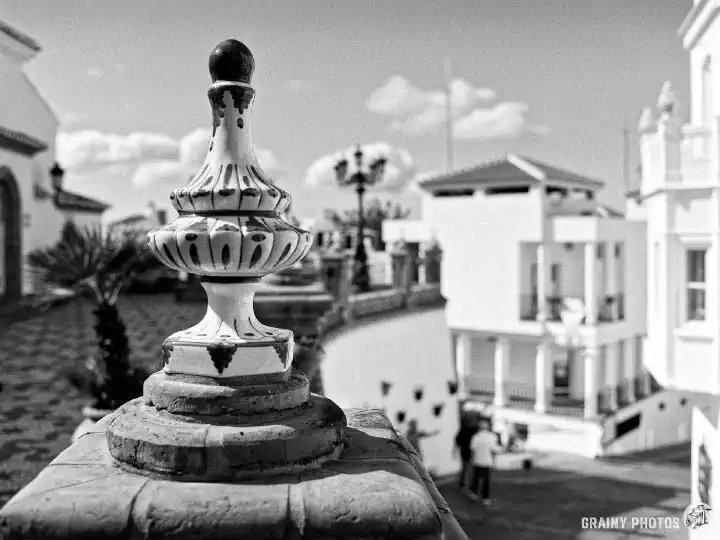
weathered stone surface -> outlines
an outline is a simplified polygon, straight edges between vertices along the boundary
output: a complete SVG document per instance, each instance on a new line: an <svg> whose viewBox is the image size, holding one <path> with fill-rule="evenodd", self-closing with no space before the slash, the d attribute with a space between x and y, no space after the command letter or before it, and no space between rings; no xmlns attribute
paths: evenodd
<svg viewBox="0 0 720 540"><path fill-rule="evenodd" d="M173 414L220 415L224 414L251 415L299 407L309 400L309 382L304 374L295 371L286 383L263 384L235 386L223 384L207 384L207 381L199 382L190 382L185 379L172 376L161 371L150 376L144 383L144 396L146 404L151 405L160 410L166 410Z"/></svg>
<svg viewBox="0 0 720 540"><path fill-rule="evenodd" d="M206 481L228 481L280 472L298 472L301 468L317 466L325 460L337 458L345 441L346 420L343 411L331 401L321 396L313 395L304 406L284 411L273 411L248 417L229 415L210 416L188 415L173 415L146 405L141 398L132 401L120 408L108 421L107 440L111 455L120 462L152 474L181 476L185 480Z"/></svg>
<svg viewBox="0 0 720 540"><path fill-rule="evenodd" d="M350 410L346 413L349 423L347 450L338 459L327 462L320 469L298 475L287 475L240 483L193 483L157 479L121 470L114 464L102 431L108 419L101 421L96 432L85 436L60 456L0 511L0 538L91 539L236 539L345 538L368 539L392 538L435 539L467 539L452 532L456 524L443 501L427 491L432 482L423 467L419 468L412 455L381 411Z"/></svg>

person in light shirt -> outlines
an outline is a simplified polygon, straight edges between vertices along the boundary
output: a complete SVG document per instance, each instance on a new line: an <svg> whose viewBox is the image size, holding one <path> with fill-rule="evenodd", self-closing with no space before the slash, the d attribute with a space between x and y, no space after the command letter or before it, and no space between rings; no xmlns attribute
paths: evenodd
<svg viewBox="0 0 720 540"><path fill-rule="evenodd" d="M480 422L480 429L473 437L470 443L470 447L472 451L472 461L473 469L471 486L467 493L470 498L476 501L481 497L485 505L490 505L490 494L491 470L495 462L495 456L503 450L498 442L496 434L491 431L489 422L486 419Z"/></svg>

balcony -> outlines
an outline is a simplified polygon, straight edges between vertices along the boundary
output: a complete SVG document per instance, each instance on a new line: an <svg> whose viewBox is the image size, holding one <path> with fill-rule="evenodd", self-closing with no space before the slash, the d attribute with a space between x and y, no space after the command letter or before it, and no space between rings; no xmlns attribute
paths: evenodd
<svg viewBox="0 0 720 540"><path fill-rule="evenodd" d="M597 313L597 319L599 323L603 323L621 321L625 319L624 295L620 293L615 295L607 295L597 302L600 306ZM525 321L534 321L538 319L539 309L537 296L528 294L521 295L520 316L520 320ZM562 322L561 314L565 304L566 297L562 296L550 296L546 298L547 306L547 321Z"/></svg>

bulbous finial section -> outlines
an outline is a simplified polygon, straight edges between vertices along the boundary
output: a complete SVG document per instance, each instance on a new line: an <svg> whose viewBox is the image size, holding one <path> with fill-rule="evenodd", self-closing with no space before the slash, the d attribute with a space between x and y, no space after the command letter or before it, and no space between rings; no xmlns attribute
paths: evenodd
<svg viewBox="0 0 720 540"><path fill-rule="evenodd" d="M228 39L217 45L210 55L209 62L209 70L213 82L222 81L227 81L240 82L250 84L254 70L254 59L250 50L240 41L233 39Z"/></svg>

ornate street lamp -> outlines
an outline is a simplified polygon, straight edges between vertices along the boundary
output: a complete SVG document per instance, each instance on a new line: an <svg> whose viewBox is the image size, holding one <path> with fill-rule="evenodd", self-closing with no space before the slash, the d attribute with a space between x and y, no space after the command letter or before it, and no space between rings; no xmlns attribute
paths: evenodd
<svg viewBox="0 0 720 540"><path fill-rule="evenodd" d="M49 171L49 174L51 178L53 190L58 191L62 188L62 182L65 172L65 171L56 161L53 166Z"/></svg>
<svg viewBox="0 0 720 540"><path fill-rule="evenodd" d="M354 185L358 198L358 211L357 238L354 265L352 277L352 285L359 292L366 292L370 290L370 283L364 239L364 219L363 196L367 186L372 186L381 180L387 160L383 157L375 159L364 168L364 155L359 144L353 155L355 163L353 173L349 175L349 165L348 160L344 158L337 162L335 169L337 180L340 186Z"/></svg>

